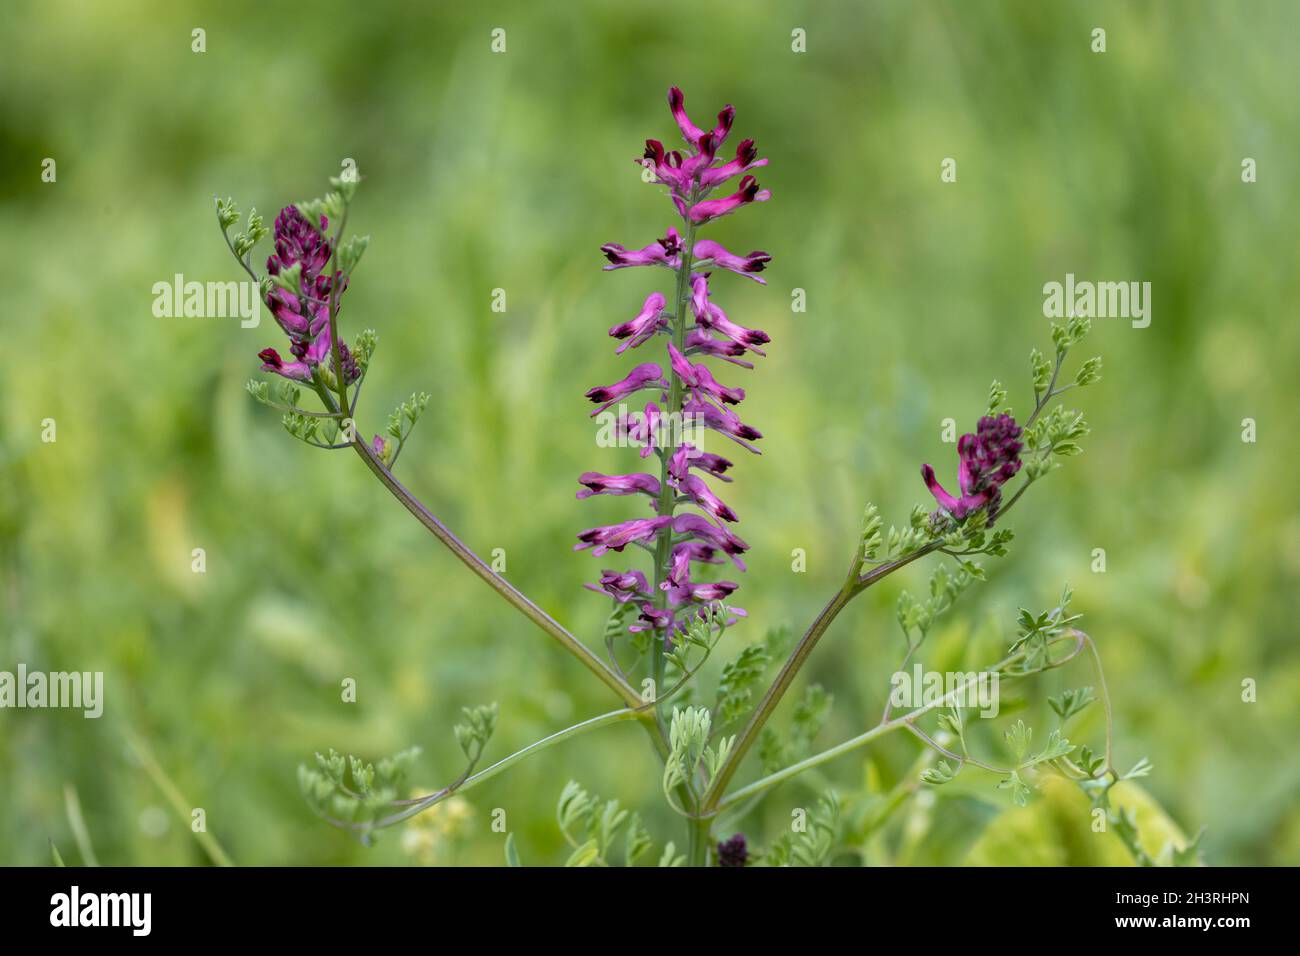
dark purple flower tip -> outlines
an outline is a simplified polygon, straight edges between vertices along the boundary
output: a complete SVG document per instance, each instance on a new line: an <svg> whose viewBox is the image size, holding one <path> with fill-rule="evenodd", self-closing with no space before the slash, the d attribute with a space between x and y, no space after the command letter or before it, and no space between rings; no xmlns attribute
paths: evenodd
<svg viewBox="0 0 1300 956"><path fill-rule="evenodd" d="M731 105L727 103L719 113L717 117L717 124L712 134L715 141L720 146L730 131L734 123L735 115L735 108Z"/></svg>
<svg viewBox="0 0 1300 956"><path fill-rule="evenodd" d="M717 847L718 867L744 867L748 860L747 842L743 833L737 833L730 838L718 843Z"/></svg>
<svg viewBox="0 0 1300 956"><path fill-rule="evenodd" d="M713 132L704 132L697 141L697 162L693 164L693 169L707 165L712 162L716 154L717 138Z"/></svg>
<svg viewBox="0 0 1300 956"><path fill-rule="evenodd" d="M677 123L686 142L694 148L703 131L692 123L684 108L684 95L681 89L675 86L668 91L668 101L672 115Z"/></svg>

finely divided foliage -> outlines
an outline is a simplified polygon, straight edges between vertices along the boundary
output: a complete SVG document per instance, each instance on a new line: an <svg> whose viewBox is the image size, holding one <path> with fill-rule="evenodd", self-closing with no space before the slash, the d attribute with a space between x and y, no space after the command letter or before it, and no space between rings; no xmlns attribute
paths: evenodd
<svg viewBox="0 0 1300 956"><path fill-rule="evenodd" d="M1092 805L1091 830L1114 834L1139 865L1194 864L1198 840L1152 848L1116 785L1151 772L1144 758L1123 774L1115 767L1111 707L1097 645L1079 626L1068 587L1053 608L1035 613L1023 608L1003 659L961 675L938 696L895 715L892 695L878 723L831 747L817 750L834 698L818 685L808 686L779 729L770 719L829 627L857 596L907 565L928 558L939 562L921 596L903 591L896 612L904 643L900 672L920 661L927 638L973 583L987 576L977 557L1001 557L1013 538L1006 519L1027 489L1081 450L1088 428L1080 413L1056 399L1100 379L1100 359L1085 360L1072 380L1064 377L1067 358L1090 330L1082 317L1052 327L1052 354L1030 354L1033 405L1017 420L1002 384L994 382L975 428L958 440L955 486L927 463L920 473L936 507L916 506L906 520L888 527L875 505L868 504L843 583L800 636L774 625L762 641L734 646L707 696L700 688L702 669L746 612L729 603L739 584L717 578L715 567L743 569L749 545L732 530L740 517L715 491L732 478L733 461L702 446L708 433L755 454L762 434L736 414L746 390L715 378L726 365L752 370L770 337L733 321L713 297L712 281L722 271L763 283L767 252L736 253L699 234L711 221L771 198L751 173L766 164L749 138L724 155L736 112L726 105L708 130L695 125L676 86L667 99L685 146L674 150L651 138L638 162L671 202L679 220L659 239L635 250L613 242L602 247L609 270L646 266L665 270L667 289L651 293L633 316L609 328L618 356L636 350L644 358L619 379L585 394L646 465L630 473L583 472L577 499L610 494L643 503L648 513L580 532L576 548L597 556L647 554L641 566L604 568L590 588L610 600L603 657L529 599L465 545L392 472L430 397L419 392L393 410L382 433L361 437L354 420L379 337L369 329L343 340L339 306L369 239L344 236L358 182L355 174L333 179L326 197L285 206L274 222L274 251L260 276L252 252L269 231L255 211L232 237L240 216L231 200L217 200L218 226L239 265L256 281L287 342L259 352L261 370L279 378L248 382L253 398L282 412L286 431L313 448L352 451L409 513L501 598L572 655L618 698L618 708L588 718L484 765L498 720L497 704L467 708L453 731L464 761L444 785L411 796L408 781L420 761L416 748L374 762L328 750L298 769L301 792L319 818L366 840L569 739L625 720L643 727L660 767L635 813L570 781L558 791L557 828L570 847L568 865L815 865L867 857L865 848L920 786L943 787L964 772L986 773L1013 805L1025 805L1045 772L1074 781ZM847 815L841 796L829 790L795 808L790 832L744 834L733 829L778 786L901 729L915 737L922 751L912 775L885 798ZM1022 717L996 737L981 733L965 693L988 679L1015 681L1065 667L1081 656L1091 667L1090 683L1051 698L1057 725L1037 739ZM660 797L683 821L684 839L656 838L642 821ZM1066 736L1098 704L1104 712L1104 746L1076 745ZM743 761L757 744L756 777L735 786ZM510 866L523 863L512 833L505 836L502 855ZM303 394L314 393L318 408L301 405Z"/></svg>

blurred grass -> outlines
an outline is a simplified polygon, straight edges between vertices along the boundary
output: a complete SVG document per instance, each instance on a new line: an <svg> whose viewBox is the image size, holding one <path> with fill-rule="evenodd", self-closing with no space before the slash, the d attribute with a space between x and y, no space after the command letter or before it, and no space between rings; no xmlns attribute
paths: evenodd
<svg viewBox="0 0 1300 956"><path fill-rule="evenodd" d="M1206 825L1211 863L1295 864L1300 846L1300 769L1288 731L1300 716L1300 660L1294 641L1300 522L1287 494L1295 479L1296 248L1294 7L1283 2L744 4L703 20L694 4L313 5L211 4L190 12L140 2L101 7L56 0L5 4L0 21L0 261L4 279L0 477L0 668L105 670L109 706L102 721L54 711L0 713L0 864L49 861L48 836L77 863L61 794L74 785L101 862L184 864L207 860L124 743L134 730L237 863L430 863L394 837L368 850L314 822L296 793L295 764L329 745L376 755L421 743L420 785L439 785L459 770L450 728L463 704L501 701L497 755L609 706L602 689L436 547L353 461L298 446L241 389L274 325L151 316L153 282L238 278L213 223L212 195L229 195L266 213L319 192L348 156L365 176L352 226L374 239L345 302L344 328L377 327L382 340L361 416L376 431L393 403L418 388L435 397L401 463L402 478L481 553L505 548L509 578L581 635L597 634L605 604L580 588L601 563L568 551L575 531L629 513L620 502L575 502L575 475L628 464L592 443L581 391L624 374L605 337L665 276L599 271L601 242L640 246L663 234L671 209L631 163L645 137L675 138L663 91L678 83L698 120L728 101L771 164L760 177L775 199L715 227L717 240L774 254L767 289L723 276L714 295L737 321L770 331L774 347L756 372L722 377L747 388L746 418L765 432L764 457L741 460L729 495L754 556L739 596L752 615L737 641L783 621L802 628L837 583L867 497L896 521L925 496L916 469L926 459L951 474L952 449L938 440L942 418L970 427L995 376L1026 406L1028 348L1046 341L1041 286L1064 278L1152 281L1152 327L1100 319L1088 346L1106 358L1105 380L1080 397L1094 430L1083 456L1016 508L1014 552L966 598L935 647L1006 638L1017 606L1047 607L1067 579L1104 654L1116 706L1118 762L1155 761L1147 789L1187 833ZM558 748L470 794L447 819L467 820L441 862L501 863L503 838L486 823L503 806L526 863L559 859L553 804L567 778L642 809L655 836L682 839L657 794L657 770L639 731L621 726ZM898 653L892 602L926 573L913 569L868 595L836 624L808 671L837 695L826 744L873 721ZM891 740L828 769L822 781L852 792L869 766L894 783L917 756L914 740ZM810 792L800 784L777 791L745 829L774 833ZM1006 802L991 781L967 812L963 847ZM937 828L918 859L958 862ZM357 679L358 703L339 703L341 677ZM944 156L958 159L958 183L938 182ZM489 53L491 28L507 29L508 53ZM1107 28L1108 53L1089 52L1089 31ZM1259 182L1240 183L1242 157L1258 160ZM808 53L790 53L791 28L807 30ZM1259 703L1239 702L1245 677L1259 681ZM1242 418L1258 421L1258 443L1239 441ZM40 182L42 158L57 159L58 183ZM190 573L192 548L206 549L207 574ZM807 574L790 573L794 547L807 549ZM58 443L40 443L44 418L57 419ZM794 287L807 290L807 314L788 309ZM192 28L207 30L207 53L190 52ZM1108 573L1088 570L1096 547L1107 549ZM490 311L492 289L506 289L508 312ZM1051 683L1025 693L1040 712Z"/></svg>

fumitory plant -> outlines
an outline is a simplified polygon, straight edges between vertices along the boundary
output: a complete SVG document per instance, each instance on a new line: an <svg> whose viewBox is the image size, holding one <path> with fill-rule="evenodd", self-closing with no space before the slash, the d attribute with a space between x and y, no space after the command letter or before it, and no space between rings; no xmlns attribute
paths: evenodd
<svg viewBox="0 0 1300 956"><path fill-rule="evenodd" d="M628 498L627 520L578 532L575 549L601 559L589 588L610 601L605 632L587 643L549 615L474 553L397 479L393 469L430 398L419 392L393 411L382 430L367 437L356 425L361 394L379 339L372 329L344 336L341 305L369 239L345 233L359 182L354 174L334 178L325 197L286 206L274 222L274 250L259 273L252 252L269 231L254 210L232 237L240 216L231 200L217 200L217 219L233 256L256 282L286 341L270 342L257 356L272 379L249 381L252 397L282 412L286 431L313 448L353 451L394 497L474 574L587 668L619 705L487 763L498 705L467 707L454 733L465 758L459 774L421 796L405 796L417 749L375 761L328 751L298 770L302 793L321 819L366 840L556 744L620 721L641 724L663 768L653 787L682 820L681 833L651 835L639 815L572 782L558 788L557 824L571 846L570 865L813 865L828 862L846 839L840 797L827 791L798 831L774 837L737 832L734 824L779 785L897 731L909 732L927 752L907 790L872 817L874 826L921 786L947 786L960 775L982 775L1022 806L1044 773L1074 781L1141 864L1194 862L1196 842L1152 856L1141 846L1135 818L1110 800L1113 786L1151 770L1145 759L1124 772L1115 764L1111 707L1096 642L1080 627L1069 589L1045 612L1022 611L1002 658L966 675L933 698L896 714L893 698L874 727L824 750L812 746L830 707L829 694L811 686L794 708L788 732L776 733L769 721L832 623L854 599L890 575L925 558L936 562L924 595L901 594L896 615L906 645L899 671L915 663L934 624L985 571L978 559L1004 556L1013 537L1008 517L1026 491L1079 452L1088 429L1080 413L1057 399L1100 378L1098 357L1069 374L1066 360L1090 330L1086 318L1052 326L1051 349L1030 353L1032 404L1019 418L996 380L981 415L956 444L957 461L918 469L932 501L888 528L875 505L867 505L842 584L797 639L773 627L765 640L731 647L730 629L755 626L734 599L747 545L735 530L741 518L716 492L736 476L732 459L704 448L706 434L725 437L740 452L757 453L761 433L737 414L747 391L724 380L732 370L754 370L771 339L731 319L713 295L729 273L763 284L769 253L732 251L703 235L711 222L772 198L751 173L767 164L749 138L725 154L736 112L726 105L708 130L694 124L676 87L667 98L684 145L672 149L651 138L638 162L671 202L676 218L659 239L633 250L612 241L601 248L608 270L642 267L664 270L663 290L651 293L632 317L609 328L618 356L634 352L645 360L586 394L616 445L637 467L582 472L576 498L610 494ZM990 755L973 732L967 692L980 682L1021 680L1066 666L1080 658L1091 666L1092 682L1050 700L1059 724L1042 740L1019 718ZM1083 746L1067 739L1071 720L1096 702L1105 712L1105 742ZM716 652L729 656L706 697L701 670ZM737 775L753 750L760 769L743 782ZM513 838L506 838L505 859L520 863Z"/></svg>

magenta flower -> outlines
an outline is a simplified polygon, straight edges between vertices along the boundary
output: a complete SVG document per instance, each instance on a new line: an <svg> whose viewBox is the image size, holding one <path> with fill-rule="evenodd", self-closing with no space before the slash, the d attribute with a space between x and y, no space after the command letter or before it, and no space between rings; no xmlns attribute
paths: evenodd
<svg viewBox="0 0 1300 956"><path fill-rule="evenodd" d="M734 159L728 163L705 170L700 177L702 185L708 189L720 184L735 176L753 169L767 165L767 158L756 159L757 150L753 140L745 138L737 147Z"/></svg>
<svg viewBox="0 0 1300 956"><path fill-rule="evenodd" d="M743 571L745 566L738 556L749 549L749 545L727 529L714 525L700 516L689 514L675 516L672 527L675 532L689 536L732 557L733 562Z"/></svg>
<svg viewBox="0 0 1300 956"><path fill-rule="evenodd" d="M718 357L729 363L748 369L754 369L753 364L740 358L748 351L745 345L731 340L715 338L708 329L698 327L687 334L684 342L686 355L691 355L696 353Z"/></svg>
<svg viewBox="0 0 1300 956"><path fill-rule="evenodd" d="M711 240L703 240L695 244L695 267L705 266L707 260L718 267L753 279L760 284L765 284L766 280L754 273L762 272L772 257L764 251L754 251L745 256L735 255L720 244Z"/></svg>
<svg viewBox="0 0 1300 956"><path fill-rule="evenodd" d="M610 550L621 552L628 544L652 539L663 529L671 526L674 519L670 516L647 519L637 519L610 526L597 527L583 531L577 536L581 544L573 546L575 551L593 547L593 555L599 556Z"/></svg>
<svg viewBox="0 0 1300 956"><path fill-rule="evenodd" d="M742 422L736 413L728 409L719 408L707 402L692 398L683 407L683 413L693 417L705 427L721 433L756 454L762 453L750 443L763 437L760 431Z"/></svg>
<svg viewBox="0 0 1300 956"><path fill-rule="evenodd" d="M262 370L276 373L293 380L306 381L311 380L311 369L305 362L295 362L285 363L274 348L265 348L257 356L263 360Z"/></svg>
<svg viewBox="0 0 1300 956"><path fill-rule="evenodd" d="M274 349L266 349L258 355L263 359L263 369L301 381L311 381L313 369L332 355L332 342L329 330L329 300L334 288L332 277L322 273L332 256L332 248L324 233L328 226L327 217L320 216L319 228L302 215L295 205L284 208L276 219L274 229L275 253L267 259L267 271L272 277L296 266L301 266L299 294L275 286L267 296L266 303L276 321L290 339L290 351L299 362L283 363ZM350 383L359 377L360 371L346 344L340 340L339 351L345 379ZM337 289L340 295L347 288L345 278Z"/></svg>
<svg viewBox="0 0 1300 956"><path fill-rule="evenodd" d="M598 494L627 495L642 493L656 499L660 492L660 481L651 475L642 473L616 476L605 475L595 472L587 472L579 477L579 483L586 486L575 494L579 500Z"/></svg>
<svg viewBox="0 0 1300 956"><path fill-rule="evenodd" d="M1022 465L1020 454L1024 444L1019 440L1022 430L1011 415L1004 414L996 417L986 416L979 420L975 434L965 433L958 441L960 498L948 493L938 482L934 469L928 464L922 466L922 478L942 508L959 521L982 508L987 508L989 523L993 522L1001 501L1001 487L1019 471Z"/></svg>
<svg viewBox="0 0 1300 956"><path fill-rule="evenodd" d="M624 603L635 600L641 616L631 631L655 631L667 642L697 619L710 620L707 606L728 600L737 587L734 582L694 580L694 569L723 562L726 555L743 571L747 544L723 525L739 521L737 513L710 489L707 478L729 481L732 461L701 449L698 430L679 435L680 425L703 425L755 452L761 432L743 422L732 408L745 400L745 389L720 383L704 360L714 358L752 370L746 352L763 355L761 347L770 341L766 333L736 324L710 299L709 270L724 270L759 281L771 257L761 250L738 256L716 241L697 238L697 231L713 220L770 197L747 172L765 164L751 139L741 140L731 158L718 155L734 124L735 109L724 106L711 130L696 126L686 111L682 91L674 86L668 93L669 107L687 147L669 150L657 139L646 139L644 153L637 160L665 189L681 221L655 243L636 250L611 242L600 247L611 270L640 266L664 267L675 272L681 300L672 302L661 292L650 293L636 316L609 329L609 336L621 340L618 354L666 335L667 365L644 362L619 381L585 393L600 411L642 389L656 390L658 404L647 403L644 413L624 413L615 421L615 434L640 449L641 458L659 457L661 476L642 473L620 475L586 472L578 496L645 494L654 502L655 516L583 531L575 551L590 547L596 555L637 542L666 562L648 574L606 571L598 584L587 585ZM733 195L711 199L712 189L741 176ZM678 507L698 509L699 513L678 513ZM743 610L731 607L731 618L743 616Z"/></svg>
<svg viewBox="0 0 1300 956"><path fill-rule="evenodd" d="M586 397L601 407L592 412L594 416L625 397L645 388L667 387L661 367L653 363L644 363L634 368L625 378L608 386L592 388L585 393Z"/></svg>
<svg viewBox="0 0 1300 956"><path fill-rule="evenodd" d="M584 586L592 590L609 594L621 604L636 599L649 599L651 595L646 577L642 572L634 570L622 573L607 570L602 572L602 576L598 584L589 584Z"/></svg>
<svg viewBox="0 0 1300 956"><path fill-rule="evenodd" d="M672 370L683 383L687 385L698 398L701 394L716 401L729 404L737 404L743 400L745 393L743 388L730 388L722 386L714 379L706 366L692 363L670 342L668 346Z"/></svg>
<svg viewBox="0 0 1300 956"><path fill-rule="evenodd" d="M610 263L603 268L607 271L630 267L661 265L675 270L679 265L680 238L676 229L670 227L665 237L639 250L628 250L618 243L608 243L600 247Z"/></svg>
<svg viewBox="0 0 1300 956"><path fill-rule="evenodd" d="M767 201L771 195L769 190L761 190L754 177L747 175L740 180L738 192L721 199L702 201L690 207L688 215L691 220L698 224L706 223L730 214L743 206L756 201Z"/></svg>
<svg viewBox="0 0 1300 956"><path fill-rule="evenodd" d="M749 855L745 836L741 833L737 833L728 839L717 844L718 867L743 867L747 864Z"/></svg>
<svg viewBox="0 0 1300 956"><path fill-rule="evenodd" d="M632 319L609 329L609 336L619 339L628 339L615 351L618 355L630 348L635 348L654 337L658 331L668 331L668 324L663 315L666 305L665 297L659 292L654 292L647 297L640 312Z"/></svg>
<svg viewBox="0 0 1300 956"><path fill-rule="evenodd" d="M670 556L669 570L666 579L669 583L679 586L685 584L689 578L691 562L714 564L725 563L724 559L716 557L718 549L698 539L689 539L673 547Z"/></svg>
<svg viewBox="0 0 1300 956"><path fill-rule="evenodd" d="M669 475L680 482L687 477L688 469L692 467L702 470L726 482L733 480L723 473L734 465L731 461L716 454L701 452L689 443L684 443L676 449L669 461Z"/></svg>
<svg viewBox="0 0 1300 956"><path fill-rule="evenodd" d="M712 492L702 479L694 475L689 475L683 479L674 482L679 494L689 499L703 510L721 520L734 523L738 518L734 511Z"/></svg>
<svg viewBox="0 0 1300 956"><path fill-rule="evenodd" d="M643 412L620 415L615 424L615 433L633 445L641 446L640 457L645 458L659 450L659 439L661 435L661 414L657 405L652 402L646 405Z"/></svg>
<svg viewBox="0 0 1300 956"><path fill-rule="evenodd" d="M668 592L670 606L680 606L693 602L704 603L723 600L740 586L734 582L722 581L719 582L693 583L689 582L681 586L672 586L666 582L661 588Z"/></svg>
<svg viewBox="0 0 1300 956"><path fill-rule="evenodd" d="M726 338L760 355L766 355L758 346L770 342L770 338L764 331L745 328L731 321L720 307L710 301L709 274L694 274L691 279L692 291L691 303L698 326L717 332Z"/></svg>
<svg viewBox="0 0 1300 956"><path fill-rule="evenodd" d="M698 149L700 139L705 133L692 123L684 108L684 95L678 86L669 89L668 98L671 112L688 145ZM735 108L728 104L718 115L718 123L712 132L715 145L720 145L726 137L734 121Z"/></svg>

